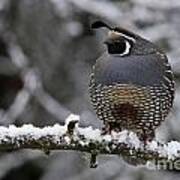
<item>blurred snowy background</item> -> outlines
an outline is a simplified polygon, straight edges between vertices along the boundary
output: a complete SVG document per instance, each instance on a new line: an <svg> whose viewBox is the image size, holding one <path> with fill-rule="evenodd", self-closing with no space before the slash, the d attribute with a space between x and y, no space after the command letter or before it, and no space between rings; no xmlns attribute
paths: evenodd
<svg viewBox="0 0 180 180"><path fill-rule="evenodd" d="M174 108L168 119L160 129L160 137L165 140L180 140L180 59L180 1L176 0L163 0L159 1L155 0L114 0L110 1L106 0L5 0L0 0L0 114L0 125L7 125L13 123L18 126L27 123L31 123L37 126L51 125L55 123L63 123L64 119L68 113L65 108L82 116L82 125L92 125L96 127L100 126L99 122L96 118L89 102L87 87L88 87L88 77L96 58L103 52L104 48L102 45L102 33L98 32L94 32L90 30L90 23L96 20L102 20L112 25L119 25L130 29L153 41L167 52L170 61L173 67L176 79L176 99ZM91 180L95 179L102 180L145 180L162 179L166 180L175 179L179 179L179 172L155 171L147 170L141 167L135 168L126 164L118 156L99 156L99 167L96 169L90 169L88 163L88 158L85 154L73 152L53 152L48 158L40 151L22 150L15 152L0 153L0 179L7 180L76 180Z"/></svg>

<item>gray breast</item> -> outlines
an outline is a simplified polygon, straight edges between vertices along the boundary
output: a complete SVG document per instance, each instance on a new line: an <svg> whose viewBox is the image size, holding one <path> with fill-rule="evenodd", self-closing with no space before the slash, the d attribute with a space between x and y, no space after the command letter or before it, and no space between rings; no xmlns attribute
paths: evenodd
<svg viewBox="0 0 180 180"><path fill-rule="evenodd" d="M156 54L150 54L145 56L143 55L122 57L117 55L110 55L106 53L99 59L98 58L95 68L95 83L97 84L110 85L118 83L121 84L133 84L143 86L147 86L160 85L162 81L163 77L163 71L164 73L162 62Z"/></svg>

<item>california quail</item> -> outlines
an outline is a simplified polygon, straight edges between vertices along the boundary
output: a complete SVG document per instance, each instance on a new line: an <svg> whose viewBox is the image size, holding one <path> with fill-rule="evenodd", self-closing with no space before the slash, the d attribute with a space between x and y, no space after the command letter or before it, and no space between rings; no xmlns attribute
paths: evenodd
<svg viewBox="0 0 180 180"><path fill-rule="evenodd" d="M164 121L172 106L174 97L174 79L171 67L165 54L152 43L138 35L120 27L113 28L100 21L98 21L92 24L92 29L106 27L109 31L108 36L105 42L107 49L101 57L97 59L92 72L89 86L90 98L97 115L104 123L104 132L109 134L113 130L118 132L125 129L135 132L140 139L145 142L153 139L155 129Z"/></svg>

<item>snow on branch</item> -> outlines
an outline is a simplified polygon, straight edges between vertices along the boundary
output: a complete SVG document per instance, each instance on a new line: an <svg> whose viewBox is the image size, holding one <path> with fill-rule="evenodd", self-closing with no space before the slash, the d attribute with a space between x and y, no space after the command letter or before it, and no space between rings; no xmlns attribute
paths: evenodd
<svg viewBox="0 0 180 180"><path fill-rule="evenodd" d="M155 141L149 142L145 148L135 134L131 132L125 130L119 133L114 132L110 135L101 135L101 131L98 129L94 129L91 127L86 127L84 128L78 127L78 120L79 116L71 115L67 118L71 119L71 121L68 120L64 126L57 124L53 126L49 126L42 128L35 127L32 125L23 125L22 127L18 127L11 125L8 127L0 126L0 151L14 150L21 149L36 149L43 150L47 154L52 150L72 150L90 153L91 155L91 166L95 168L96 160L96 156L99 154L112 154L121 155L125 159L132 163L139 164L154 165L154 168L157 164L159 160L162 164L162 161L174 164L180 157L180 143L175 141L170 142L165 144L161 144Z"/></svg>

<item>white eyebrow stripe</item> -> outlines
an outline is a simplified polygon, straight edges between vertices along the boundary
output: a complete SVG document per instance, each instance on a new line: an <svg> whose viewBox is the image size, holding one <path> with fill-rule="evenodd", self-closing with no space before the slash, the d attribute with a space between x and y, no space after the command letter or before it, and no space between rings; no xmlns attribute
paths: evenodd
<svg viewBox="0 0 180 180"><path fill-rule="evenodd" d="M134 42L135 42L137 41L133 38L125 35L126 34L118 33L122 35L121 36L125 37L125 38L130 40Z"/></svg>
<svg viewBox="0 0 180 180"><path fill-rule="evenodd" d="M117 31L112 30L109 32L116 34L116 35L125 37L125 38L130 40L134 42L135 42L137 41L133 38L124 34Z"/></svg>

